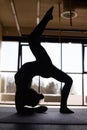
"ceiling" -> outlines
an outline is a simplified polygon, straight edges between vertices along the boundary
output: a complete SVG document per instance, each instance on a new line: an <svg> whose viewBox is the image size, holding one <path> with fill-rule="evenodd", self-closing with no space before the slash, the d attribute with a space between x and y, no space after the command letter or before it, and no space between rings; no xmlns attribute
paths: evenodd
<svg viewBox="0 0 87 130"><path fill-rule="evenodd" d="M87 35L87 0L0 0L0 35L5 36L18 36L24 34L30 34L30 33L34 28L37 24L37 15L39 18L39 20L41 20L47 10L53 5L54 7L53 16L53 20L49 22L47 26L46 25L46 29L43 34L46 35L56 35L56 36L61 34L61 36L79 36L86 37ZM67 19L61 16L62 13L66 11L70 11L69 12L75 11L77 15L75 18L70 17Z"/></svg>

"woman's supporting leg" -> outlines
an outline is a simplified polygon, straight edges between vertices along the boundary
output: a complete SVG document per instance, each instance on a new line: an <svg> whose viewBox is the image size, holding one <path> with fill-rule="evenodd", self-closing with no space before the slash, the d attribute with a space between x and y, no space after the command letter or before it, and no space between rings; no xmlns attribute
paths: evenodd
<svg viewBox="0 0 87 130"><path fill-rule="evenodd" d="M65 73L58 69L54 66L52 68L51 75L53 78L61 82L65 83L61 91L61 105L60 112L63 113L73 113L73 111L71 111L71 110L67 108L67 101L71 87L73 82L72 78Z"/></svg>

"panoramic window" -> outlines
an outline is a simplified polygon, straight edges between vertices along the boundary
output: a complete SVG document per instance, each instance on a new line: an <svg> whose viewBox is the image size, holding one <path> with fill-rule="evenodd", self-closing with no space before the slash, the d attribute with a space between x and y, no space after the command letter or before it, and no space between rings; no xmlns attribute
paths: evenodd
<svg viewBox="0 0 87 130"><path fill-rule="evenodd" d="M64 43L63 44L57 43L53 43L41 42L42 45L46 50L51 59L53 64L58 68L62 70L72 77L73 81L72 89L71 89L68 101L68 105L82 105L82 101L83 97L82 96L84 95L85 103L86 105L87 99L87 92L86 94L87 87L86 89L87 83L86 81L87 75L85 74L83 79L82 68L82 44L78 44ZM0 50L1 55L0 59L1 64L0 69L0 82L1 86L0 90L1 94L0 99L1 102L8 102L13 103L14 101L15 87L14 78L14 74L16 73L18 65L18 42L2 42L1 45L1 52ZM32 88L33 88L37 91L44 94L45 96L44 102L43 100L42 103L54 103L55 105L60 104L61 96L61 86L62 88L64 84L59 82L56 80L50 77L51 78L44 78L38 75L34 77L32 81ZM22 51L22 65L27 62L31 62L36 60L29 47L27 43L21 43ZM85 60L85 71L86 69L86 58ZM85 47L85 59L86 57L86 49ZM83 88L85 92L83 94ZM84 79L84 83L83 85L83 81Z"/></svg>

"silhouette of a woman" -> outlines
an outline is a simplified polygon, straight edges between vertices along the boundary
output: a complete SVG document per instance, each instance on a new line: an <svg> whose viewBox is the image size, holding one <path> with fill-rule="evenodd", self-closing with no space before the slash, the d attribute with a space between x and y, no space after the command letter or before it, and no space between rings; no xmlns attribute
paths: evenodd
<svg viewBox="0 0 87 130"><path fill-rule="evenodd" d="M68 96L72 85L72 81L73 82L71 77L70 77L65 73L60 70L53 65L51 60L44 48L41 46L40 41L40 37L42 34L48 22L53 19L53 18L52 14L53 10L54 7L52 6L46 13L42 20L41 21L35 28L33 31L28 37L29 44L30 48L36 59L36 61L32 62L25 63L17 73L15 76L15 79L16 85L19 81L20 85L18 84L18 85L22 87L18 87L17 86L17 90L18 92L18 88L19 88L19 94L21 90L22 92L23 90L27 92L27 88L29 87L30 89L32 79L34 76L39 75L46 78L52 77L52 78L56 79L56 80L64 83L64 85L61 91L61 101L60 112L63 113L73 113L73 111L72 111L68 108L67 107L67 102Z"/></svg>

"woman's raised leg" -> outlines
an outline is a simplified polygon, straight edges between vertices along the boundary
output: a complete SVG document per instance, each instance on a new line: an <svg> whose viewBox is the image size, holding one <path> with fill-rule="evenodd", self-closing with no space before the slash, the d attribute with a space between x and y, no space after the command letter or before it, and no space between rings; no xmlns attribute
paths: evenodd
<svg viewBox="0 0 87 130"><path fill-rule="evenodd" d="M35 38L33 37L37 38L40 37L44 30L48 22L53 19L53 18L52 14L53 10L54 7L52 6L46 13L42 20L40 22L35 28L31 34L30 35L31 38Z"/></svg>

